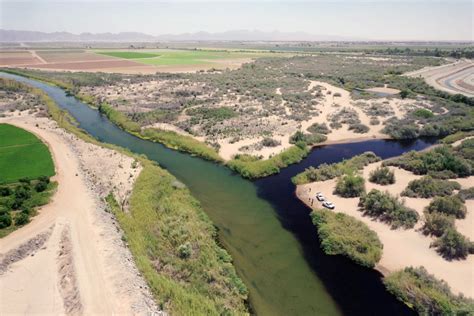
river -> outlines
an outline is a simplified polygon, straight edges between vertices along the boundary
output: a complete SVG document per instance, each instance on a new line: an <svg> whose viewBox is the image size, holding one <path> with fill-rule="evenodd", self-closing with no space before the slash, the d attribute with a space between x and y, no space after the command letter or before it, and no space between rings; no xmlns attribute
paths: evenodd
<svg viewBox="0 0 474 316"><path fill-rule="evenodd" d="M350 144L329 145L315 149L302 162L284 169L278 174L252 182L242 178L223 166L166 148L160 144L140 139L125 132L110 122L96 110L66 94L62 89L38 81L0 72L0 76L14 79L44 90L62 108L70 112L84 130L101 141L125 147L136 153L144 154L161 165L188 186L193 195L200 201L205 211L219 230L220 241L232 256L237 270L250 291L250 302L254 312L259 315L409 315L414 313L385 290L379 272L359 266L340 256L327 256L320 249L316 231L309 216L310 210L296 198L290 178L309 166L337 162L369 150L384 158L396 156L410 150L422 150L433 143L425 140L405 142L374 140Z"/></svg>

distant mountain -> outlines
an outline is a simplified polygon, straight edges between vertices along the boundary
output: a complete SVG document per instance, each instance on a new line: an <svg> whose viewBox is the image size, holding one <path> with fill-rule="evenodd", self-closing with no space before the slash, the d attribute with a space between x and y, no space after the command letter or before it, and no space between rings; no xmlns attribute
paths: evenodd
<svg viewBox="0 0 474 316"><path fill-rule="evenodd" d="M56 32L50 33L31 31L5 30L0 29L0 42L144 42L167 41L355 41L364 39L351 38L347 37L323 35L318 35L302 32L282 32L276 31L270 32L266 32L255 30L237 30L215 33L203 32L176 34L170 34L154 36L142 33L134 32L108 33L88 33L74 34L67 32Z"/></svg>

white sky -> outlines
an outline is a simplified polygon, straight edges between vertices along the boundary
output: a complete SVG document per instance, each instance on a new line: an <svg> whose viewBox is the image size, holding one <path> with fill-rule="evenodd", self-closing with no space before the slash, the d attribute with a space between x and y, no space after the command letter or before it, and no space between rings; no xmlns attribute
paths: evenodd
<svg viewBox="0 0 474 316"><path fill-rule="evenodd" d="M43 32L66 31L74 33L89 32L95 33L135 31L154 35L203 31L214 32L241 29L268 31L278 30L284 32L301 31L314 34L340 36L377 40L474 40L473 35L473 0L418 1L414 0L385 1L379 0L365 1L361 0L291 1L253 0L237 1L225 0L203 1L195 0L155 1L122 1L104 0L62 1L40 0L33 1L9 0L0 0L0 28L7 29L45 31Z"/></svg>

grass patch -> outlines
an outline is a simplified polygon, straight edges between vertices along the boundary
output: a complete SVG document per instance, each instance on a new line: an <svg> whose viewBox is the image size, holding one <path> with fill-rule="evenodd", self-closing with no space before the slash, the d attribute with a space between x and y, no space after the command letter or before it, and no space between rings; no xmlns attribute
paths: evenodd
<svg viewBox="0 0 474 316"><path fill-rule="evenodd" d="M433 275L429 274L424 267L412 268L414 267L408 267L403 270L391 274L384 279L385 287L401 301L418 312L421 315L471 315L474 311L474 301L462 296L454 295L448 285L445 281L436 279Z"/></svg>
<svg viewBox="0 0 474 316"><path fill-rule="evenodd" d="M311 213L312 220L317 229L319 238L321 242L321 246L324 252L329 255L342 255L347 257L359 264L363 266L372 268L381 258L383 246L375 232L369 229L367 225L353 217L341 213L337 213L323 209L319 209Z"/></svg>
<svg viewBox="0 0 474 316"><path fill-rule="evenodd" d="M247 296L247 289L238 277L232 264L230 255L216 243L217 234L215 228L202 210L199 204L185 187L174 185L177 181L173 176L150 162L146 162L142 171L136 181L131 195L129 212L123 212L110 194L107 199L125 234L126 241L135 258L138 268L147 280L158 303L168 312L178 315L209 315L246 314L246 309L244 302Z"/></svg>
<svg viewBox="0 0 474 316"><path fill-rule="evenodd" d="M240 174L245 178L254 179L271 175L279 172L281 168L287 167L289 165L300 161L307 156L310 150L306 146L302 148L297 146L293 146L268 159L264 160L254 156L248 155L238 155L227 163L228 167Z"/></svg>
<svg viewBox="0 0 474 316"><path fill-rule="evenodd" d="M15 182L22 178L37 178L41 176L51 176L55 174L54 166L50 152L46 145L33 134L25 130L9 124L0 124L0 183L10 183Z"/></svg>

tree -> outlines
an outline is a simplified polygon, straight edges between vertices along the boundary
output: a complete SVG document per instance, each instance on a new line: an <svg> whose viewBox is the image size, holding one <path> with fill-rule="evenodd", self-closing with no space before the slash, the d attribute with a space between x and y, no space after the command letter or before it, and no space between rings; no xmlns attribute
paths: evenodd
<svg viewBox="0 0 474 316"><path fill-rule="evenodd" d="M400 92L400 96L403 100L404 99L409 95L409 91L405 90L401 90Z"/></svg>
<svg viewBox="0 0 474 316"><path fill-rule="evenodd" d="M0 216L0 229L8 227L12 224L12 220L11 216L8 212L1 215Z"/></svg>

